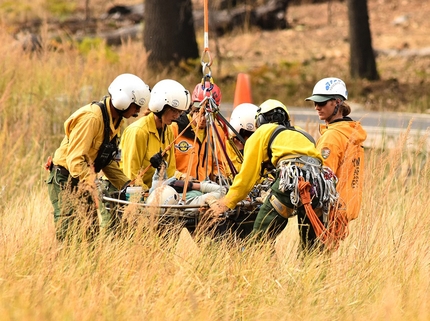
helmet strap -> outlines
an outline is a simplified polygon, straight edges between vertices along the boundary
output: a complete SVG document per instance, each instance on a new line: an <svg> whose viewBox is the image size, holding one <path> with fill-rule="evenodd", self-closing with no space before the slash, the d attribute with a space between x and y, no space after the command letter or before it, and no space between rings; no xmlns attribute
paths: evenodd
<svg viewBox="0 0 430 321"><path fill-rule="evenodd" d="M337 114L339 110L341 103L340 104L339 99L336 99L336 105L332 114L326 121L326 123L330 123Z"/></svg>
<svg viewBox="0 0 430 321"><path fill-rule="evenodd" d="M161 121L162 116L164 113L166 109L165 108L164 106L162 110L158 112L154 112L154 113Z"/></svg>
<svg viewBox="0 0 430 321"><path fill-rule="evenodd" d="M334 110L332 116L334 116L338 113L340 106L340 105L336 100L336 105Z"/></svg>

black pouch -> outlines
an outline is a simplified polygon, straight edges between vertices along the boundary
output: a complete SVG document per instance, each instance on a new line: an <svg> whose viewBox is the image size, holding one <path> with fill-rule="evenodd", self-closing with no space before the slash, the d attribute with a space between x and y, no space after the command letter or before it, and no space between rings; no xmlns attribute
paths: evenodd
<svg viewBox="0 0 430 321"><path fill-rule="evenodd" d="M107 143L103 143L100 148L99 152L95 161L94 162L94 168L96 173L100 172L105 166L109 165L109 163L116 157L114 156L118 153L118 149L117 140L115 136L114 138L111 142Z"/></svg>

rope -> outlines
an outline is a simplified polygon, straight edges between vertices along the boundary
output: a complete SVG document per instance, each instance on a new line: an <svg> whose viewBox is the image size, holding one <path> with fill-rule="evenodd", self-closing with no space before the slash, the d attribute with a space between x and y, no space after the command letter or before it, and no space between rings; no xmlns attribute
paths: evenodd
<svg viewBox="0 0 430 321"><path fill-rule="evenodd" d="M200 108L199 110L199 114L198 121L196 124L196 126L194 141L193 145L194 147L191 153L188 164L187 169L187 171L185 179L184 187L182 195L182 201L185 202L186 200L186 195L190 174L190 173L193 161L195 154L195 149L196 143L200 129L200 126L202 119L204 108ZM189 127L193 122L193 120L190 120L189 124L186 126ZM182 135L185 130L180 134Z"/></svg>
<svg viewBox="0 0 430 321"><path fill-rule="evenodd" d="M238 172L236 168L235 168L233 163L229 157L227 152L225 144L222 143L221 135L220 134L217 129L215 124L213 124L213 129L216 135L219 142L221 142L220 145L227 162L228 165L233 175L233 178ZM229 142L232 140L228 138ZM232 144L235 146L233 142ZM224 133L225 135L225 132Z"/></svg>
<svg viewBox="0 0 430 321"><path fill-rule="evenodd" d="M204 0L204 48L205 50L208 49L208 0Z"/></svg>
<svg viewBox="0 0 430 321"><path fill-rule="evenodd" d="M342 211L338 210L338 207L334 207L330 210L328 227L326 228L316 214L311 204L310 190L311 186L310 182L305 181L303 177L299 177L298 187L301 201L305 209L307 215L312 225L317 236L327 249L332 250L336 250L339 246L340 241L344 239L348 234L348 226L347 228L348 221Z"/></svg>
<svg viewBox="0 0 430 321"><path fill-rule="evenodd" d="M233 173L238 173L226 152L225 144L217 130L214 118L220 123L220 117L218 116L219 108L212 96L212 89L214 84L212 76L211 67L213 62L209 48L209 15L208 0L204 0L204 47L201 59L203 78L202 76L201 84L204 88L204 93L205 99L199 103L200 110L206 111L209 115L206 128L207 132L207 148L210 144L212 150L214 159L219 173L220 173L219 166L219 162L224 160L219 160L218 157L216 145L219 143L228 163L228 165ZM221 125L224 131L226 126L222 121ZM212 85L210 87L206 87L206 82L208 82ZM209 128L212 128L212 138L210 135ZM209 92L210 96L206 96L206 92ZM208 156L205 160L208 161ZM208 147L206 150L209 151ZM208 167L206 166L206 171Z"/></svg>
<svg viewBox="0 0 430 321"><path fill-rule="evenodd" d="M217 120L220 124L225 136L226 137L229 144L237 156L241 165L243 162L243 155L237 147L233 140L230 136L228 130L228 126L234 133L235 131L236 136L243 145L245 144L245 140L243 138L231 125L218 111L215 116ZM230 168L234 178L238 172L233 163L230 159L226 151L225 154L227 161L231 163L231 164Z"/></svg>
<svg viewBox="0 0 430 321"><path fill-rule="evenodd" d="M316 234L321 240L324 244L326 241L326 234L323 234L325 227L319 219L311 205L311 201L310 192L311 184L304 179L301 175L298 179L298 188L300 196L301 201L305 209L307 215L313 227Z"/></svg>
<svg viewBox="0 0 430 321"><path fill-rule="evenodd" d="M212 58L210 54L209 47L209 35L208 20L209 22L208 15L208 0L204 0L204 50L202 56L201 62L202 66L202 70L203 74L211 74L211 72L210 68L212 64ZM208 70L208 72L205 71ZM206 62L205 60L206 57Z"/></svg>

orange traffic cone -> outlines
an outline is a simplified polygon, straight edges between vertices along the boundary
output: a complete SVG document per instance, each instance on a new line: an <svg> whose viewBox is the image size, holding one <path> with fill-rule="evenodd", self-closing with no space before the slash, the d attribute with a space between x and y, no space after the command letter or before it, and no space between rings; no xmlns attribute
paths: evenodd
<svg viewBox="0 0 430 321"><path fill-rule="evenodd" d="M237 77L237 81L235 91L233 106L233 108L242 103L252 103L251 85L250 80L250 76L247 74L243 73L239 73Z"/></svg>

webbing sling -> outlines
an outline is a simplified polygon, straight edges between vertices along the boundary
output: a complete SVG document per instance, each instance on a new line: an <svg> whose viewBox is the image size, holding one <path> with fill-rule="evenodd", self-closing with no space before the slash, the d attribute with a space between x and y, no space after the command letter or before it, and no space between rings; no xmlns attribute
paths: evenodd
<svg viewBox="0 0 430 321"><path fill-rule="evenodd" d="M103 143L105 144L109 143L109 119L106 107L104 103L98 102L92 102L95 104L99 106L102 112L104 125L104 138Z"/></svg>
<svg viewBox="0 0 430 321"><path fill-rule="evenodd" d="M117 135L109 142L109 118L105 104L98 102L93 102L100 107L102 112L104 125L104 139L96 158L94 162L94 169L96 173L97 173L106 166L113 160L115 156L118 152L117 143Z"/></svg>

